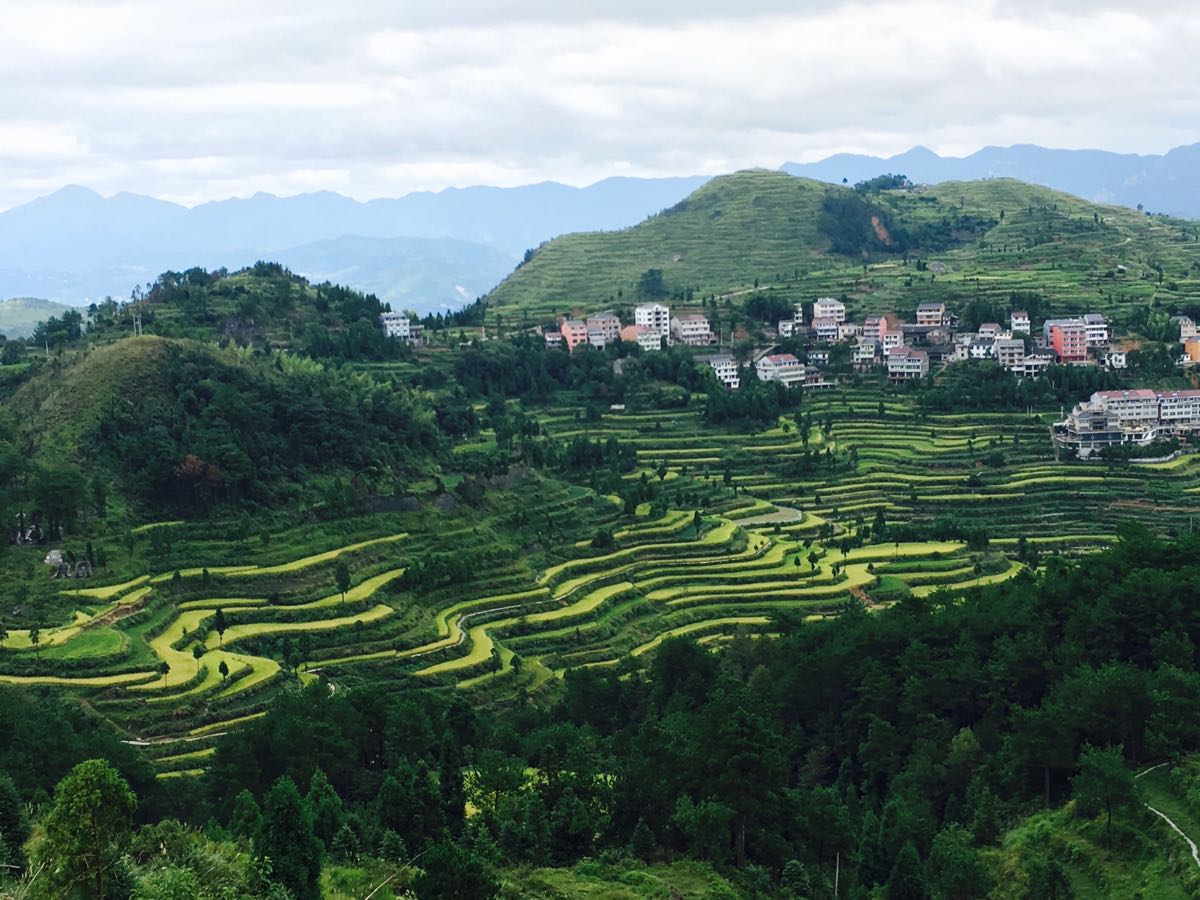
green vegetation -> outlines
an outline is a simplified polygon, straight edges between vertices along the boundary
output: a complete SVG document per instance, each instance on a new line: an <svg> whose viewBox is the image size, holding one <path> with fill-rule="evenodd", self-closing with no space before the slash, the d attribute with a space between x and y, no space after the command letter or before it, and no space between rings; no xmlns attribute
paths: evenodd
<svg viewBox="0 0 1200 900"><path fill-rule="evenodd" d="M11 791L0 778L0 847L10 832L29 835L6 795L32 801L36 827L19 848L32 873L55 867L42 888L31 878L31 896L51 896L75 883L188 884L219 859L217 882L259 894L271 879L297 896L352 896L383 883L424 896L553 896L564 891L609 896L789 896L831 894L834 875L850 897L900 885L924 897L1191 896L1200 881L1187 841L1200 823L1200 685L1193 659L1199 639L1191 609L1199 539L1160 542L1141 529L1125 529L1112 549L983 588L967 603L953 590L867 612L853 603L834 618L801 620L778 609L755 622L694 621L610 666L576 665L538 691L540 702L471 706L460 692L383 692L374 678L278 693L259 715L193 729L194 742L153 742L134 748L70 702L50 700L42 715L29 715L41 702L16 689L0 689L0 771L18 773ZM886 546L863 545L845 556L896 567L906 576L923 559L963 552L961 545L932 543L890 557ZM728 565L772 565L781 544L753 534ZM517 632L505 664L513 678L538 668ZM764 627L770 620L772 641L722 631L724 625ZM581 577L578 564L548 576L555 591ZM594 555L590 575L632 563L609 555ZM88 804L98 802L113 826L95 829ZM239 857L272 859L271 870L232 864ZM669 568L677 553L657 558L647 549L644 565ZM692 561L723 559L697 541ZM126 836L135 795L141 825Z"/></svg>
<svg viewBox="0 0 1200 900"><path fill-rule="evenodd" d="M1189 310L1196 242L1189 225L1105 209L1009 181L915 189L892 177L841 190L757 171L716 180L676 208L620 234L571 236L543 247L481 307L426 323L432 345L413 349L380 339L375 299L297 278L268 264L238 273L166 273L139 304L147 335L128 338L132 308L105 305L87 334L71 318L46 323L49 358L14 344L0 384L0 520L22 541L0 548L0 762L0 867L0 879L57 866L28 896L97 893L98 875L123 896L404 896L831 896L834 876L841 896L1183 896L1197 885L1186 844L1147 803L1195 836L1190 754L1197 752L1193 530L1200 458L1084 463L1056 456L1047 429L1061 406L1098 387L1185 383L1158 366L1170 349L1166 313ZM760 327L823 294L845 297L853 312L908 311L921 299L944 299L967 320L991 320L1020 305L1044 315L1103 308L1147 348L1130 375L1058 368L1031 384L986 365L955 367L920 385L891 385L835 359L830 388L788 390L754 382L727 394L683 347L646 354L626 346L567 354L530 335L478 342L456 330L481 321L490 337L583 304L585 311L651 297L705 305L734 354L748 356ZM119 813L107 841L65 829L85 780Z"/></svg>
<svg viewBox="0 0 1200 900"><path fill-rule="evenodd" d="M907 188L858 191L757 169L713 179L675 207L624 231L568 235L548 242L485 299L487 317L501 316L511 324L545 319L576 309L589 311L656 298L646 291L643 276L652 269L661 273L661 298L696 304L712 296L723 301L707 310L727 335L734 324L754 321L738 308L754 295L789 306L825 295L844 299L854 320L873 313L896 312L909 321L918 302L943 301L963 315L973 303L985 321L1003 321L988 309L1007 309L1014 293L1034 317L1099 311L1155 340L1164 340L1168 315L1194 308L1200 277L1200 245L1195 223L1089 203L1070 195L1006 179Z"/></svg>

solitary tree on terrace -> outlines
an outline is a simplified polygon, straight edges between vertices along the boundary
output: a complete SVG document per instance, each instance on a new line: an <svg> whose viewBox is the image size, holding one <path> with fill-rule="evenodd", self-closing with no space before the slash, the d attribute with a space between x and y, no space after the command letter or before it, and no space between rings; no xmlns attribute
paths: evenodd
<svg viewBox="0 0 1200 900"><path fill-rule="evenodd" d="M1081 808L1085 811L1098 811L1102 809L1106 814L1106 834L1111 831L1113 807L1122 808L1133 802L1133 775L1125 764L1122 746L1103 748L1087 746L1081 755L1079 763L1080 769L1072 781L1074 792Z"/></svg>
<svg viewBox="0 0 1200 900"><path fill-rule="evenodd" d="M337 588L341 596L342 603L345 601L345 595L350 586L351 580L350 570L344 561L339 560L335 567L335 579Z"/></svg>

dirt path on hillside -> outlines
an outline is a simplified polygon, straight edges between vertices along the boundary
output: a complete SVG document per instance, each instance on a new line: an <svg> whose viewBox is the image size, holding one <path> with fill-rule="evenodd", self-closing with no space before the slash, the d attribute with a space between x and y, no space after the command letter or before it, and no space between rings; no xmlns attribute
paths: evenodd
<svg viewBox="0 0 1200 900"><path fill-rule="evenodd" d="M1200 849L1194 841L1180 829L1178 825L1166 814L1147 803L1143 803L1144 807L1160 818L1187 843L1194 861L1200 868ZM1169 764L1165 762L1146 769L1134 776L1135 781L1150 773Z"/></svg>
<svg viewBox="0 0 1200 900"><path fill-rule="evenodd" d="M1183 838L1188 845L1193 859L1200 868L1200 849L1198 849L1197 844L1193 841L1165 814L1148 804L1144 804L1147 809L1164 820L1168 825L1172 829Z"/></svg>

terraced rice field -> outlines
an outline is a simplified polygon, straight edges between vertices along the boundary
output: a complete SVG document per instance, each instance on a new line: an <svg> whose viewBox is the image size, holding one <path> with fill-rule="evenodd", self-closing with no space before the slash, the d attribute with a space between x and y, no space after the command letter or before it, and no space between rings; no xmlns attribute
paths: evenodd
<svg viewBox="0 0 1200 900"><path fill-rule="evenodd" d="M239 560L228 542L190 540L184 566L61 591L62 623L44 627L36 649L27 630L12 628L0 654L0 682L40 685L87 694L93 707L154 748L160 777L181 779L204 769L214 737L259 716L276 690L320 678L390 690L431 687L489 700L545 689L574 668L635 665L669 637L683 634L717 650L736 639L775 636L784 617L793 622L830 617L852 602L872 608L901 596L963 591L1016 577L1025 568L1018 551L1085 553L1114 539L1123 520L1138 519L1161 532L1189 528L1200 486L1200 462L1191 455L1160 465L1115 467L1055 460L1047 436L1048 414L926 416L900 397L870 390L845 388L806 398L802 409L816 424L804 442L794 415L757 434L734 434L705 427L697 409L607 415L584 426L569 405L533 413L552 440L582 433L594 440L618 439L637 450L634 469L590 488L535 476L473 509L395 514L392 530L369 538L360 522L341 544L307 525L280 537L289 554L258 560L250 550ZM441 554L470 560L455 576L413 586L404 575L413 565ZM960 535L935 523L956 522L988 531L989 543L969 549ZM655 497L626 516L623 496L645 476ZM333 587L337 561L348 561L354 577L344 596ZM870 535L878 511L883 511L889 533ZM602 550L592 545L599 532L611 537ZM189 526L173 522L171 533L185 535ZM218 609L227 626L216 632Z"/></svg>
<svg viewBox="0 0 1200 900"><path fill-rule="evenodd" d="M1185 456L1163 464L1121 466L1057 461L1047 431L1059 410L1007 413L934 414L922 412L902 395L848 386L806 394L799 413L782 418L776 427L754 434L726 433L704 426L700 402L684 410L634 414L612 413L582 429L577 409L561 405L538 420L544 429L561 439L580 434L594 440L618 439L636 446L638 467L625 478L630 481L666 469L661 488L669 498L688 491L689 485L729 483L745 502L729 512L731 519L751 518L767 507L799 509L799 519L778 523L789 532L815 531L824 521L852 529L860 519L869 523L880 508L890 524L948 518L984 520L992 537L1082 543L1107 541L1123 521L1139 519L1158 531L1187 530L1200 507L1190 494L1200 493L1200 456ZM807 444L801 439L796 419L806 412L814 423Z"/></svg>

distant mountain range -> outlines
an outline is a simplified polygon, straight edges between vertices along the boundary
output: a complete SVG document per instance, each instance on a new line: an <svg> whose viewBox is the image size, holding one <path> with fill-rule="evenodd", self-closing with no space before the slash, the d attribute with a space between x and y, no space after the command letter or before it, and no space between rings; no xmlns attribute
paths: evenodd
<svg viewBox="0 0 1200 900"><path fill-rule="evenodd" d="M239 267L264 259L280 262L315 281L332 280L374 293L395 306L422 312L456 308L491 289L512 270L525 251L564 233L622 229L678 202L709 179L704 176L656 179L611 178L581 189L550 182L513 188L475 187L361 202L328 191L283 198L264 193L188 207L126 192L107 198L85 188L71 186L0 214L0 297L33 296L78 305L106 296L127 297L133 286L153 279L165 269ZM1028 145L985 149L964 158L942 157L922 147L888 158L840 154L812 164L785 163L782 171L831 183L856 182L890 171L926 183L1005 176L1065 191L1092 201L1132 206L1143 204L1147 210L1200 219L1200 143L1154 157L1085 150L1057 150Z"/></svg>
<svg viewBox="0 0 1200 900"><path fill-rule="evenodd" d="M1163 155L1118 154L1104 151L1048 149L1032 145L1018 145L1006 148L988 147L963 158L943 157L921 146L887 158L842 153L811 164L787 163L781 168L791 174L839 184L844 179L851 184L885 173L902 174L919 183L975 180L993 177L1007 177L1064 191L1094 202L1136 207L1140 204L1150 211L1191 218L1200 218L1200 143L1174 149Z"/></svg>
<svg viewBox="0 0 1200 900"><path fill-rule="evenodd" d="M34 296L81 305L106 296L127 297L133 286L151 280L163 271L194 266L236 268L264 259L280 262L315 281L334 280L374 293L394 305L423 311L457 308L490 289L512 270L525 251L563 232L624 228L677 201L707 179L696 177L665 179L610 178L582 189L550 182L514 188L475 187L361 202L328 191L282 198L267 194L203 204L192 208L126 192L108 198L74 185L0 214L0 296Z"/></svg>

